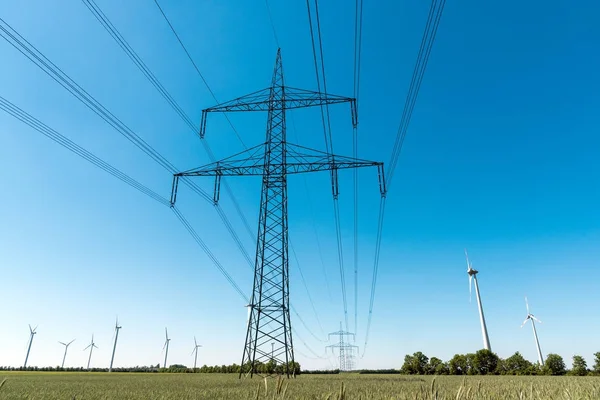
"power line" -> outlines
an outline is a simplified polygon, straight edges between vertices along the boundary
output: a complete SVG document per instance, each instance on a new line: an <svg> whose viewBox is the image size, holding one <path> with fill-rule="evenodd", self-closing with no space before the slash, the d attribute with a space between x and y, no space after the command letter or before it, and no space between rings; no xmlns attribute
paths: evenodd
<svg viewBox="0 0 600 400"><path fill-rule="evenodd" d="M429 59L432 47L434 43L439 24L444 8L446 0L433 0L430 7L428 18L415 65L408 93L406 99L392 154L388 171L388 175L386 181L389 188L393 178L395 170L416 102L424 75Z"/></svg>
<svg viewBox="0 0 600 400"><path fill-rule="evenodd" d="M322 334L325 335L319 318L316 309L311 295L309 290L300 265L297 254L293 245L291 241L288 237L289 242L289 246L291 250L301 277L302 282L307 294L310 303L318 323L320 329Z"/></svg>
<svg viewBox="0 0 600 400"><path fill-rule="evenodd" d="M268 15L269 20L271 25L272 31L277 47L279 48L281 47L279 43L278 37L276 31L274 22L272 16L268 0L265 0L265 3Z"/></svg>
<svg viewBox="0 0 600 400"><path fill-rule="evenodd" d="M199 128L191 119L139 56L95 2L94 0L82 0L86 6L94 16L142 73L181 118L190 129L194 136L199 136ZM234 206L251 239L254 240L254 236L246 218L242 211L240 206L230 187L224 179L222 183ZM216 159L206 139L201 142L211 162L215 162Z"/></svg>
<svg viewBox="0 0 600 400"><path fill-rule="evenodd" d="M328 277L323 255L322 247L315 220L316 220L314 213L314 208L309 188L307 179L305 175L303 175L303 179L305 190L307 196L307 200L311 217L312 226L315 237L317 244L318 252L322 270L329 298L331 302L331 291ZM290 112L290 116L292 123L294 138L297 144L299 144L298 136L293 112Z"/></svg>
<svg viewBox="0 0 600 400"><path fill-rule="evenodd" d="M36 130L65 148L112 175L154 200L165 206L170 207L170 201L125 173L95 155L37 119L20 108L8 100L0 96L0 108L12 116ZM197 243L220 271L230 284L240 295L247 303L248 297L244 294L236 283L205 243L196 232L188 221L179 210L173 207L173 211L184 226Z"/></svg>
<svg viewBox="0 0 600 400"><path fill-rule="evenodd" d="M163 17L165 21L166 21L175 37L187 56L189 60L211 95L217 104L221 103L217 100L216 96L193 59L182 41L168 18L162 8L158 2L158 0L154 0L155 3ZM228 122L242 146L245 148L247 148L243 140L231 121L228 116L224 113L222 113Z"/></svg>
<svg viewBox="0 0 600 400"><path fill-rule="evenodd" d="M333 191L333 198L334 214L338 255L338 260L341 284L342 296L346 329L348 329L348 318L346 286L344 269L342 240L340 222L339 208L335 186L334 171L332 170L331 175ZM326 103L324 112L323 106L320 107L326 145L326 151L329 155L332 163L334 163L333 150L329 109ZM320 92L321 88L317 58L317 54L313 29L312 16L310 5L310 0L306 0L310 32L318 91ZM322 41L318 8L318 0L315 0L315 15L316 17L320 59L321 63L321 78L323 81L323 90L327 93Z"/></svg>
<svg viewBox="0 0 600 400"><path fill-rule="evenodd" d="M13 103L1 96L0 97L0 108L7 113L41 133L55 142L91 163L101 169L117 178L144 194L163 205L170 206L169 200L103 160L53 129L49 127L17 106Z"/></svg>
<svg viewBox="0 0 600 400"><path fill-rule="evenodd" d="M362 24L363 4L362 0L356 0L355 15L354 57L354 77L353 90L356 101L356 108L358 113L360 86L361 48L362 50ZM353 169L354 215L354 228L353 237L354 241L353 245L354 253L354 320L354 332L358 332L358 239L358 171ZM358 124L353 129L353 157L358 159Z"/></svg>
<svg viewBox="0 0 600 400"><path fill-rule="evenodd" d="M197 243L203 250L213 263L221 272L232 286L244 300L247 305L250 299L244 293L233 279L228 273L219 261L210 250L203 240L199 236L185 217L181 213L175 206L171 208L177 217Z"/></svg>
<svg viewBox="0 0 600 400"><path fill-rule="evenodd" d="M55 81L127 139L170 173L175 174L180 170L176 167L132 130L117 117L74 81L60 68L53 63L42 53L1 18L0 19L0 35L9 43ZM245 258L250 258L237 234L232 228L228 218L220 209L220 205L215 205L219 215L239 249ZM214 204L213 197L188 178L183 178L183 182L193 191L210 204Z"/></svg>
<svg viewBox="0 0 600 400"><path fill-rule="evenodd" d="M390 165L386 179L388 190L393 177L394 171L397 164L402 146L409 124L429 58L432 47L434 42L445 4L445 0L433 0L431 4L426 25L424 30L411 81L393 150ZM367 347L371 325L379 262L381 241L385 208L385 198L382 198L380 204L376 243L376 249L374 262L372 282L369 311L365 341L363 348L363 358Z"/></svg>

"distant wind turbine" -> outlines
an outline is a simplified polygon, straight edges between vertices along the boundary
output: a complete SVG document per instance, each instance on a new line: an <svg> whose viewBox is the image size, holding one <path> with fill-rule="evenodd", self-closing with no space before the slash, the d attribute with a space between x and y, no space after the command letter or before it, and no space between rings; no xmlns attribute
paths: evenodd
<svg viewBox="0 0 600 400"><path fill-rule="evenodd" d="M87 366L87 370L89 370L90 366L90 364L93 348L98 348L94 342L94 336L92 333L92 337L91 342L85 349L84 347L84 351L90 348L90 352L89 354Z"/></svg>
<svg viewBox="0 0 600 400"><path fill-rule="evenodd" d="M64 368L64 365L68 348L70 344L72 344L75 340L74 338L73 340L67 343L61 342L59 340L59 343L65 346L65 350L61 366L61 368Z"/></svg>
<svg viewBox="0 0 600 400"><path fill-rule="evenodd" d="M521 326L521 328L526 324L528 320L531 320L532 327L536 344L537 354L538 352L538 359L541 367L542 366L544 365L544 362L538 338L537 333L535 326L535 322L542 323L539 319L537 319L534 315L530 313L527 297L525 297L526 306L527 312L527 316L525 320Z"/></svg>
<svg viewBox="0 0 600 400"><path fill-rule="evenodd" d="M194 354L194 371L196 368L197 362L197 358L198 348L201 347L202 347L202 345L198 345L196 339L196 337L194 337L195 346L194 349L191 354Z"/></svg>
<svg viewBox="0 0 600 400"><path fill-rule="evenodd" d="M118 325L118 318L116 319L115 328L115 337L113 349L112 353L111 360L109 368L109 372L112 372L113 366L114 356L115 354L118 337L119 331L122 327Z"/></svg>
<svg viewBox="0 0 600 400"><path fill-rule="evenodd" d="M465 253L467 264L467 272L469 276L469 281L470 297L472 292L472 284L474 279L477 300L480 317L484 348L491 351L491 348L484 315L478 284L477 277L478 271L472 268L472 264L469 259L468 254L465 248Z"/></svg>
<svg viewBox="0 0 600 400"><path fill-rule="evenodd" d="M168 336L167 328L165 326L165 335L166 339L163 348L164 351L166 348L165 355L164 364L164 368L167 368L167 360L169 345L170 340L171 340Z"/></svg>
<svg viewBox="0 0 600 400"><path fill-rule="evenodd" d="M28 359L34 336L37 332L36 333L37 325L36 327L32 329L31 326L32 325L29 325L30 333L30 338L27 351L26 358L24 364L24 368L28 367L27 366Z"/></svg>

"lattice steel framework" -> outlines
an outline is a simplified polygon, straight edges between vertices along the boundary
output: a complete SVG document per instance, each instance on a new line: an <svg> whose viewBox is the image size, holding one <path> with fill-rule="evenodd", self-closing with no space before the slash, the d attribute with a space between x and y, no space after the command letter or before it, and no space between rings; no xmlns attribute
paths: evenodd
<svg viewBox="0 0 600 400"><path fill-rule="evenodd" d="M280 50L278 50L271 84L269 88L203 110L199 136L204 139L208 112L268 111L266 142L215 163L183 172L174 175L171 204L175 204L179 178L191 176L215 176L214 203L219 201L221 177L226 176L262 175L262 188L258 229L253 290L249 305L250 309L246 338L242 359L240 377L248 372L251 376L259 371L259 364L276 363L288 377L295 371L292 331L289 310L287 175L308 172L331 171L333 196L338 197L337 171L341 169L365 167L378 167L380 195L385 196L385 183L382 163L334 155L288 143L286 139L286 109L319 106L346 102L351 104L352 123L357 126L356 99L288 87L284 86L284 77Z"/></svg>
<svg viewBox="0 0 600 400"><path fill-rule="evenodd" d="M358 346L353 345L346 341L346 337L350 336L355 337L355 334L350 332L344 331L342 328L342 324L340 321L340 330L336 332L329 333L329 337L334 336L339 336L339 340L337 344L333 345L326 346L326 350L328 348L332 349L332 353L337 347L339 355L339 367L340 371L348 371L354 369L354 359L353 352L355 349L358 353Z"/></svg>

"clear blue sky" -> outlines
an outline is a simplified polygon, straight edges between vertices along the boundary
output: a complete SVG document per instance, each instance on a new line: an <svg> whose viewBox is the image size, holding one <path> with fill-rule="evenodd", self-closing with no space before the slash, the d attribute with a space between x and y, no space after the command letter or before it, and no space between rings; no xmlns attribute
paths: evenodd
<svg viewBox="0 0 600 400"><path fill-rule="evenodd" d="M543 321L539 333L543 354L584 355L590 364L598 345L600 234L599 148L600 58L597 51L600 29L596 20L600 7L596 2L540 1L491 3L472 1L447 3L388 201L371 338L365 357L357 365L363 368L400 367L404 355L418 350L444 359L483 347L475 302L470 304L463 248L468 248L479 277L493 350L504 358L518 350L532 361L536 358L531 328L518 329L526 315L523 298L527 293L534 313ZM99 347L91 364L108 366L114 317L118 314L122 325L115 366L162 363L163 329L168 325L172 339L169 362L191 365L194 334L202 345L198 363L219 364L240 363L247 312L241 299L168 210L7 115L0 112L0 277L0 365L22 365L30 324L39 326L29 365L57 365L63 353L59 341L75 339L66 364L80 367L86 360L85 348L93 332ZM22 4L3 2L0 16L181 170L209 162L200 143L98 23L81 1L33 1ZM268 86L276 49L264 1L195 2L189 0L162 4L218 98L222 101ZM360 115L360 157L388 162L428 10L427 2L365 2ZM171 177L9 45L0 40L0 94L86 148L168 197ZM290 179L290 233L319 316L321 331L293 261L291 267L291 301L316 336L337 330L343 315L329 180L326 174ZM152 0L127 1L97 0L98 4L194 121L215 102L178 46ZM269 1L282 51L287 84L316 90L305 1ZM354 10L341 0L320 2L328 90L338 94L352 96ZM253 276L210 204L182 189L177 204L240 286L249 294ZM378 192L375 171L360 171L360 270L357 345L364 343L375 238ZM353 327L351 173L342 174L340 200L350 318ZM295 111L287 123L290 141L324 149L318 109ZM224 117L211 115L206 138L219 159L242 149ZM312 359L307 345L321 356L327 343L317 341L293 315L298 362L309 368L327 368L336 360ZM260 184L255 178L229 180L248 220L256 226ZM351 125L347 107L331 108L335 153L351 155ZM232 121L249 146L264 140L266 115L232 115ZM253 245L227 197L222 204L251 255ZM312 224L317 228L323 249L324 273ZM213 180L196 180L210 192Z"/></svg>

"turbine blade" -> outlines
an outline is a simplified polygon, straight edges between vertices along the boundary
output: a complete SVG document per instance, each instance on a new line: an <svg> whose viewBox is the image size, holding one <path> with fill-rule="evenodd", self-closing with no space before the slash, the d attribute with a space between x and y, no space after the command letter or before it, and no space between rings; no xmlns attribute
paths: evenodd
<svg viewBox="0 0 600 400"><path fill-rule="evenodd" d="M524 326L529 319L529 317L527 317L523 323L522 322L521 328Z"/></svg>
<svg viewBox="0 0 600 400"><path fill-rule="evenodd" d="M66 345L69 345L75 341L77 339L74 339L71 341Z"/></svg>
<svg viewBox="0 0 600 400"><path fill-rule="evenodd" d="M28 324L29 328L31 333L33 333L33 331L30 324Z"/></svg>
<svg viewBox="0 0 600 400"><path fill-rule="evenodd" d="M543 322L541 321L535 317L533 316L531 316L532 319L541 324Z"/></svg>
<svg viewBox="0 0 600 400"><path fill-rule="evenodd" d="M88 349L88 348L92 346L92 344L89 345L83 349L84 351Z"/></svg>
<svg viewBox="0 0 600 400"><path fill-rule="evenodd" d="M197 341L195 335L194 338L195 345L197 348Z"/></svg>
<svg viewBox="0 0 600 400"><path fill-rule="evenodd" d="M530 313L529 309L528 300L526 296L525 297L526 307L528 315Z"/></svg>
<svg viewBox="0 0 600 400"><path fill-rule="evenodd" d="M60 341L57 342L59 343L66 346L67 344Z"/></svg>
<svg viewBox="0 0 600 400"><path fill-rule="evenodd" d="M165 328L165 335L167 342L168 340L168 334L166 326Z"/></svg>
<svg viewBox="0 0 600 400"><path fill-rule="evenodd" d="M197 351L197 347L195 347L193 351L192 351L190 355L193 355L195 351L196 352Z"/></svg>

